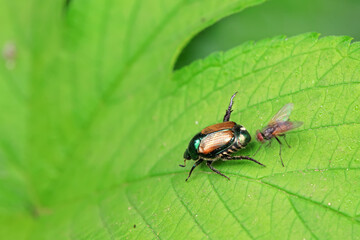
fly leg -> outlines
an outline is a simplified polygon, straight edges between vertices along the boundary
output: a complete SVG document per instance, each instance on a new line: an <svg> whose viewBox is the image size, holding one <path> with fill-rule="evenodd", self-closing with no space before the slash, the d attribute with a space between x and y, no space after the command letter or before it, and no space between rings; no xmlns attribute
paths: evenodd
<svg viewBox="0 0 360 240"><path fill-rule="evenodd" d="M282 144L280 140L275 136L275 138L278 142L280 147L279 154L281 161L283 168L284 166L282 158L281 153Z"/></svg>
<svg viewBox="0 0 360 240"><path fill-rule="evenodd" d="M262 143L253 155L254 156L258 153L261 148L262 148L263 144Z"/></svg>
<svg viewBox="0 0 360 240"><path fill-rule="evenodd" d="M291 147L286 140L286 135L284 134L279 136L283 136L285 142L290 149Z"/></svg>
<svg viewBox="0 0 360 240"><path fill-rule="evenodd" d="M196 161L191 169L187 178L185 181L187 181L190 177L193 171L199 164L203 162L203 160L201 159L197 161Z"/></svg>
<svg viewBox="0 0 360 240"><path fill-rule="evenodd" d="M248 160L252 161L260 165L265 167L265 165L261 163L254 159L247 156L226 156L221 159L226 160L242 160L240 159Z"/></svg>
<svg viewBox="0 0 360 240"><path fill-rule="evenodd" d="M230 178L223 174L212 166L211 163L212 165L212 161L207 161L206 164L212 171L228 179L229 181L230 179Z"/></svg>
<svg viewBox="0 0 360 240"><path fill-rule="evenodd" d="M233 99L237 93L236 91L232 96L230 102L230 103L227 110L226 111L225 116L224 114L223 122L226 122L230 120L230 116L232 111Z"/></svg>

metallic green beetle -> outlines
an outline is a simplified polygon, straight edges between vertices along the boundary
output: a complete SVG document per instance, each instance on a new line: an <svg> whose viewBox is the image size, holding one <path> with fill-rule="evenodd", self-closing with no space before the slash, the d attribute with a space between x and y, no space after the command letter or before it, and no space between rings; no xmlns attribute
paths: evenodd
<svg viewBox="0 0 360 240"><path fill-rule="evenodd" d="M251 136L245 127L229 120L232 111L233 99L237 93L237 91L231 98L229 106L226 112L222 123L215 124L207 127L193 137L184 153L184 165L178 165L185 168L187 160L194 160L196 161L190 171L186 181L187 181L196 167L205 160L207 165L207 166L216 173L230 180L230 178L220 172L211 165L214 161L220 160L224 161L229 160L238 160L243 159L252 161L260 165L266 166L254 159L247 156L231 156L231 153L235 152L245 147L251 140Z"/></svg>

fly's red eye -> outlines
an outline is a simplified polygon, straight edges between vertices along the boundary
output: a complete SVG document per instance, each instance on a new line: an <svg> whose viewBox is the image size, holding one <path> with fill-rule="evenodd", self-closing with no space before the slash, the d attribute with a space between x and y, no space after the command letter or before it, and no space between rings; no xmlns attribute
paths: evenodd
<svg viewBox="0 0 360 240"><path fill-rule="evenodd" d="M256 138L257 136L257 140L260 142L263 142L264 140L264 139L261 133L259 132L258 131Z"/></svg>

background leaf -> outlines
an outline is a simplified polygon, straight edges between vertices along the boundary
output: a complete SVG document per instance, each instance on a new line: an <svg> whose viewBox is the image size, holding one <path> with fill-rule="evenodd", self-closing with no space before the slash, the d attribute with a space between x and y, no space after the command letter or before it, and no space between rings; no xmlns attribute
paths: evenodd
<svg viewBox="0 0 360 240"><path fill-rule="evenodd" d="M360 34L353 23L360 21L360 15L356 13L360 12L360 1L348 0L319 0L315 1L309 0L296 1L278 0L271 0L264 3L257 7L249 8L242 12L230 16L207 28L192 39L182 52L176 63L175 68L180 68L191 63L197 59L203 58L216 51L226 51L241 44L250 40L257 41L272 36L283 35L292 36L307 32L320 32L322 36L341 35L347 35L353 37L357 42L360 38Z"/></svg>
<svg viewBox="0 0 360 240"><path fill-rule="evenodd" d="M2 224L0 235L5 239L117 239L236 238L355 238L359 236L359 160L357 153L359 146L359 43L350 44L349 37L328 37L318 40L318 34L306 34L288 39L281 37L246 43L225 53L218 53L171 74L171 66L182 45L193 34L221 17L256 3L248 1L225 2L207 1L192 1L165 3L135 1L130 3L87 1L72 1L65 12L61 1L44 4L36 1L30 4L33 8L23 13L29 19L17 23L18 29L30 29L26 34L8 27L0 41L3 47L10 38L16 47L18 55L4 54L0 74L2 81L0 103L7 112L0 119L1 151L0 220ZM292 149L283 149L284 169L278 161L278 149L276 145L261 151L256 158L268 166L264 168L248 162L236 162L216 163L216 167L231 177L231 182L212 173L204 166L196 170L188 183L184 182L189 169L178 168L183 152L190 138L203 127L221 121L230 96L238 90L232 119L246 126L251 133L264 125L279 108L289 101L296 105L291 119L305 121L304 126L287 137ZM258 145L253 141L242 154L251 154ZM5 14L4 20L10 23L16 14ZM6 4L9 9L17 9L16 5Z"/></svg>

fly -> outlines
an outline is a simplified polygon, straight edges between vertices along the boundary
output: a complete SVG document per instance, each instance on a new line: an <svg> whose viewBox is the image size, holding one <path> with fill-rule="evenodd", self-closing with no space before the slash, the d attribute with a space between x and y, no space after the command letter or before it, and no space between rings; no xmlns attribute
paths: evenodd
<svg viewBox="0 0 360 240"><path fill-rule="evenodd" d="M289 121L289 117L294 106L293 103L288 103L280 109L270 121L267 126L262 129L261 131L259 130L256 131L256 138L261 144L260 146L254 155L257 153L265 142L268 142L268 147L271 143L271 141L274 137L280 146L279 154L283 168L284 165L281 154L281 150L282 144L278 137L283 137L285 142L290 149L291 147L287 142L285 133L296 128L300 127L304 122L298 121L293 122Z"/></svg>

